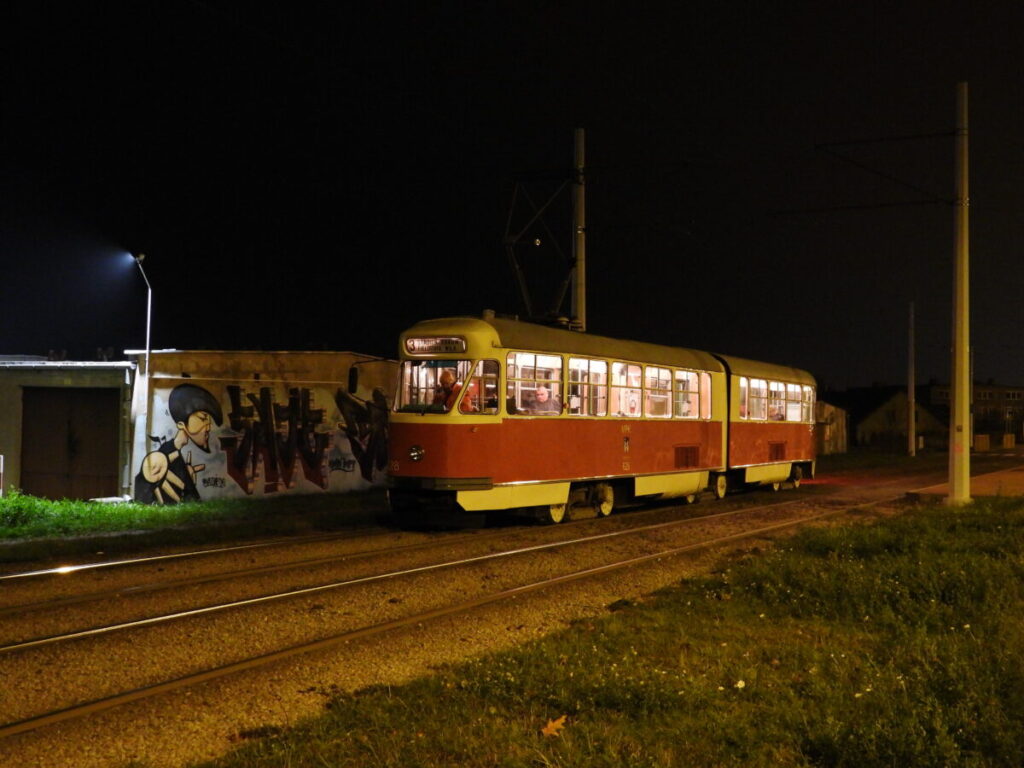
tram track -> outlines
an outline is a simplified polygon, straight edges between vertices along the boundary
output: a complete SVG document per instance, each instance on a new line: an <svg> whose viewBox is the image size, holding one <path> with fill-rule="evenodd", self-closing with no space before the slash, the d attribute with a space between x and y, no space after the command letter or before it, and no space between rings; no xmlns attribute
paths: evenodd
<svg viewBox="0 0 1024 768"><path fill-rule="evenodd" d="M679 520L623 528L591 535L498 551L461 559L436 563L278 592L161 615L121 622L111 625L0 645L0 654L127 629L285 599L303 597L314 593L463 566L554 549L604 541L629 535L637 535L699 523L705 523L745 514L760 513L807 502L800 499L694 516ZM507 534L499 532L485 538L461 537L451 540L424 542L327 558L320 558L190 579L184 579L155 584L148 584L91 594L0 609L0 615L26 613L37 610L65 607L70 604L119 598L149 592L201 585L312 566L440 548L472 540L476 543L490 539L507 538Z"/></svg>
<svg viewBox="0 0 1024 768"><path fill-rule="evenodd" d="M163 581L132 584L111 589L0 607L0 616L23 617L28 614L52 612L73 629L57 630L42 638L21 636L10 622L0 630L0 655L15 650L136 627L272 601L299 597L321 591L501 558L526 553L612 539L632 533L639 534L682 525L690 525L802 503L802 498L702 514L698 513L663 523L643 524L639 515L614 518L621 527L608 531L609 521L601 521L598 534L549 541L551 534L564 536L574 531L574 526L563 526L557 529L523 528L511 534L506 530L448 537L324 557L301 559L271 565ZM81 616L93 604L113 603L119 611L128 610L130 601L140 602L153 593L170 592L180 593L185 589L243 582L248 587L258 586L252 579L301 571L309 578L316 567L351 565L371 559L392 558L462 546L485 547L495 541L507 541L511 536L528 541L541 538L544 543L490 552L466 559L447 562L433 562L384 574L372 573L325 583L291 584L288 589L262 595L253 593L239 599L152 615L140 612L106 626L85 628L74 623L75 615L62 610L75 606ZM665 513L666 507L647 510L656 517Z"/></svg>
<svg viewBox="0 0 1024 768"><path fill-rule="evenodd" d="M220 659L201 668L179 668L178 673L119 684L98 694L80 695L79 700L55 702L39 710L16 709L20 716L0 728L0 737L13 735L319 650L444 617L452 616L549 588L662 559L754 538L879 503L876 501L844 505L821 497L743 508L438 562L423 567L383 572L346 583L323 584L316 588L317 593L346 588L366 589L375 583L431 576L447 570L463 569L473 572L472 581L480 585L496 578L497 585L474 594L447 585L447 594L437 594L433 600L415 602L410 612L386 612L377 619L321 633L321 637L293 638L275 648L257 643L257 652ZM496 562L512 558L550 557L553 551L577 549L632 537L639 542L634 549L612 561L605 554L578 564L570 557L558 573L537 577L538 568L518 567L525 577L520 583L503 582L496 573L507 578L508 568L495 572L486 569ZM81 649L83 637L81 634L64 638L37 638L36 642L0 648L0 680L4 674L4 661L25 660L35 653L40 663L54 663L54 646L67 644ZM658 539L701 524L722 524L726 519L737 525L734 531L683 542ZM284 592L265 597L264 603L278 602L290 598L300 600L310 597L312 590L306 593ZM203 612L224 611L238 615L243 605L224 604L206 607ZM125 631L141 642L137 626L107 628L101 634ZM62 663L91 665L76 651L69 660L61 656ZM446 593L445 581L433 578L431 593ZM109 653L108 645L93 645L94 657ZM791 512L782 520L777 519L785 507ZM188 634L201 634L203 627L195 627ZM250 623L257 624L266 619L249 618ZM546 561L539 570L553 565ZM167 617L166 621L177 621L178 617ZM0 711L15 711L1 706Z"/></svg>
<svg viewBox="0 0 1024 768"><path fill-rule="evenodd" d="M168 561L206 557L285 546L292 546L310 543L319 543L354 538L350 532L344 533L314 534L267 540L242 544L143 556L56 566L29 570L0 573L0 583L12 583L18 580L57 576L113 568L123 568L135 566L145 566Z"/></svg>
<svg viewBox="0 0 1024 768"><path fill-rule="evenodd" d="M518 537L543 535L548 531L568 532L577 526L595 522L584 518L555 529L539 529L532 525L523 528L473 532L469 534L428 534L430 538L405 544L393 543L373 549L362 549L323 556L293 559L245 568L232 568L178 578L132 580L109 588L68 594L0 605L0 617L50 610L139 596L150 593L214 584L389 555L427 550L440 546L459 546L467 542L481 543ZM362 536L339 534L311 536L181 553L159 554L129 559L76 564L2 575L0 579L24 579L37 583L26 593L34 594L42 577L60 578L62 587L74 590L64 582L67 578L84 577L109 567L129 569L185 559L270 549L277 547L284 549L335 542L358 545L378 539L392 539L405 534L393 531ZM665 503L599 522L604 527L612 524L627 526L651 516L656 517L679 505ZM695 510L686 519L714 519L719 512L703 514ZM14 597L10 585L4 585L7 599ZM795 499L774 504L792 504ZM0 632L0 649L5 640ZM688 510L701 508L681 507Z"/></svg>
<svg viewBox="0 0 1024 768"><path fill-rule="evenodd" d="M426 541L322 557L308 558L243 569L219 572L200 576L137 584L27 603L0 606L0 616L61 608L74 605L168 590L247 578L295 569L306 568L402 552L414 551L437 546L437 541ZM479 537L466 536L464 540L484 540ZM496 538L501 534L495 533L492 537ZM146 559L139 559L139 564L143 563Z"/></svg>

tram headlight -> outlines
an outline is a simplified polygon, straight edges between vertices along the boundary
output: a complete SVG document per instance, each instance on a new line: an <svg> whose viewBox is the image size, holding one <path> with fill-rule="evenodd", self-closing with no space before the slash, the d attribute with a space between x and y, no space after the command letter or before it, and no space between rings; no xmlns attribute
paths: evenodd
<svg viewBox="0 0 1024 768"><path fill-rule="evenodd" d="M425 456L425 449L419 445L414 445L409 448L408 453L409 459L414 462L420 461Z"/></svg>

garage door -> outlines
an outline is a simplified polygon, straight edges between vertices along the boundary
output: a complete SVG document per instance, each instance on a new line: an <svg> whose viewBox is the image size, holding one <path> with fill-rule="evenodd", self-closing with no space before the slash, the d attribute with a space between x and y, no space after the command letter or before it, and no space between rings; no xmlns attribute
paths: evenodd
<svg viewBox="0 0 1024 768"><path fill-rule="evenodd" d="M47 388L25 387L23 393L22 459L21 486L24 493L54 499L64 498L83 499L118 495L118 438L120 419L120 390L112 388Z"/></svg>

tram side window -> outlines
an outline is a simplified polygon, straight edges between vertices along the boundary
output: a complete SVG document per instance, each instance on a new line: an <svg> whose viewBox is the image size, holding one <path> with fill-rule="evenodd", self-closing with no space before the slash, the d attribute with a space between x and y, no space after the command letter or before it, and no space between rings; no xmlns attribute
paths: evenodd
<svg viewBox="0 0 1024 768"><path fill-rule="evenodd" d="M750 379L748 418L754 420L763 420L767 418L768 383L762 379Z"/></svg>
<svg viewBox="0 0 1024 768"><path fill-rule="evenodd" d="M471 360L407 360L402 363L400 386L397 401L397 410L401 412L446 413L453 407L463 384L469 374Z"/></svg>
<svg viewBox="0 0 1024 768"><path fill-rule="evenodd" d="M519 352L510 352L507 358L507 378L506 407L509 414L516 415L560 415L562 408L562 360L561 356Z"/></svg>
<svg viewBox="0 0 1024 768"><path fill-rule="evenodd" d="M679 370L675 371L673 400L674 404L674 414L676 418L696 419L700 413L700 394L698 374L694 371Z"/></svg>
<svg viewBox="0 0 1024 768"><path fill-rule="evenodd" d="M776 381L769 381L768 412L768 420L785 420L786 416L785 409L785 385Z"/></svg>
<svg viewBox="0 0 1024 768"><path fill-rule="evenodd" d="M672 381L670 369L647 366L645 370L645 398L644 411L646 416L657 418L669 418L672 414L671 404L672 400Z"/></svg>
<svg viewBox="0 0 1024 768"><path fill-rule="evenodd" d="M786 384L786 401L785 420L796 422L802 421L802 399L803 395L801 386L796 384Z"/></svg>
<svg viewBox="0 0 1024 768"><path fill-rule="evenodd" d="M802 396L803 394L802 405L801 420L808 423L813 422L814 404L814 388L805 384L802 388Z"/></svg>
<svg viewBox="0 0 1024 768"><path fill-rule="evenodd" d="M466 386L466 393L463 397L459 406L460 413L470 413L496 414L498 410L499 396L499 365L497 360L483 360L478 362L476 367Z"/></svg>
<svg viewBox="0 0 1024 768"><path fill-rule="evenodd" d="M612 367L609 410L611 415L637 417L641 416L642 379L640 365L621 362L613 362Z"/></svg>
<svg viewBox="0 0 1024 768"><path fill-rule="evenodd" d="M607 383L607 365L606 361L580 358L570 358L568 374L568 413L573 415L596 416L604 416L607 412L608 388Z"/></svg>
<svg viewBox="0 0 1024 768"><path fill-rule="evenodd" d="M738 384L739 389L738 400L738 410L739 418L744 419L749 419L749 396L750 390L748 377L738 377Z"/></svg>

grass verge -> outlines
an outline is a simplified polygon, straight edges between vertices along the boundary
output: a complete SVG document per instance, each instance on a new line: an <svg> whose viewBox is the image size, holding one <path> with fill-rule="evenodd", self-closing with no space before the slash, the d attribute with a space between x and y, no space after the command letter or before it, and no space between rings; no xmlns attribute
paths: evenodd
<svg viewBox="0 0 1024 768"><path fill-rule="evenodd" d="M384 491L375 490L361 493L268 496L263 498L221 499L167 506L66 500L52 501L14 492L0 499L0 562L35 560L95 551L99 545L108 554L149 546L219 542L247 536L292 534L372 521L374 514L385 507Z"/></svg>
<svg viewBox="0 0 1024 768"><path fill-rule="evenodd" d="M403 687L380 687L332 696L326 713L292 730L251 743L206 768L282 766L858 766L1020 766L1024 757L1024 512L1019 502L979 503L963 509L927 508L878 523L806 530L773 551L735 556L714 574L667 589L640 604L616 603L607 614L517 649L444 670ZM271 725L251 735L275 734Z"/></svg>

